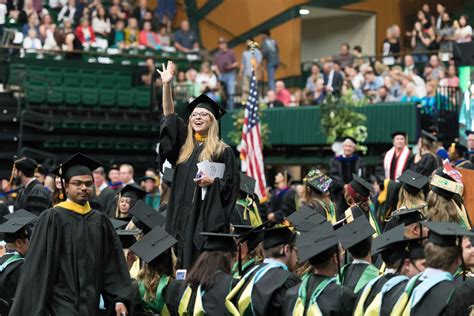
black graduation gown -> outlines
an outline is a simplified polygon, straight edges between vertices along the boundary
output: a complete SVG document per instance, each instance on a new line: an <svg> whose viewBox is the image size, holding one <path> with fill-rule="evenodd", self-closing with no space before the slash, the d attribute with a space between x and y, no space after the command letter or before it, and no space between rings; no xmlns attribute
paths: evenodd
<svg viewBox="0 0 474 316"><path fill-rule="evenodd" d="M365 264L360 263L356 264L349 264L345 269L343 275L343 285L348 288L354 292L357 285L365 270L368 266L368 264Z"/></svg>
<svg viewBox="0 0 474 316"><path fill-rule="evenodd" d="M393 277L396 275L391 273L390 273L384 275L375 282L372 286L371 290L364 303L364 311L366 311L369 306L372 302L376 296L381 290L384 284ZM357 306L362 294L363 290L361 290L358 295L355 306Z"/></svg>
<svg viewBox="0 0 474 316"><path fill-rule="evenodd" d="M15 210L24 209L36 215L38 215L45 210L52 207L52 193L37 180L35 178L27 187L20 190L16 199L14 208Z"/></svg>
<svg viewBox="0 0 474 316"><path fill-rule="evenodd" d="M271 208L268 212L273 212L277 219L282 219L290 215L297 210L297 196L296 191L291 188L289 188L282 192L279 193L275 190L273 191L271 199Z"/></svg>
<svg viewBox="0 0 474 316"><path fill-rule="evenodd" d="M408 280L404 280L392 288L391 290L384 294L382 301L380 311L380 315L378 316L390 316L392 311L392 310L400 297L403 293L408 282Z"/></svg>
<svg viewBox="0 0 474 316"><path fill-rule="evenodd" d="M324 290L317 299L317 304L323 315L338 316L351 315L354 307L355 297L354 293L349 289L334 282L331 282ZM284 315L289 316L293 316L293 310L297 300L299 290L301 283L289 289L286 293L284 303ZM305 303L305 313L308 307L311 296L317 287L326 277L319 275L313 275L310 276L307 288L307 298Z"/></svg>
<svg viewBox="0 0 474 316"><path fill-rule="evenodd" d="M167 286L163 290L162 294L162 298L171 316L178 315L178 305L179 301L177 299L182 282L177 280L171 280ZM156 313L153 311L146 311L143 305L142 299L139 292L138 287L138 282L134 279L132 284L134 301L133 313L130 313L130 315L141 316L150 315Z"/></svg>
<svg viewBox="0 0 474 316"><path fill-rule="evenodd" d="M170 197L167 208L166 225L167 232L175 237L178 241L176 248L176 253L181 268L189 269L198 257L204 241L203 237L198 234L204 231L219 231L224 226L228 226L230 222L230 215L233 210L239 191L240 179L239 172L234 154L230 147L226 147L220 157L213 157L212 161L226 164L223 179L215 179L214 183L208 187L205 199L201 199L201 188L197 187L193 180L198 172L198 157L202 149L200 145L196 146L190 157L186 162L176 165L180 150L185 141L186 133L186 126L181 118L177 114L163 117L161 124L159 158L161 164L167 159L175 168Z"/></svg>
<svg viewBox="0 0 474 316"><path fill-rule="evenodd" d="M108 187L106 187L106 188L102 190L98 196L96 196L96 199L100 206L99 210L106 214L109 218L114 218L117 205L117 197L116 192L112 189Z"/></svg>
<svg viewBox="0 0 474 316"><path fill-rule="evenodd" d="M97 315L99 311L99 295L102 294L107 308L114 310L116 301L129 305L131 298L131 282L120 241L109 219L99 211L92 210L84 215L59 207L55 207L42 213L34 229L27 257L24 263L13 306L10 315L14 316L35 315L44 315L48 312L54 315Z"/></svg>
<svg viewBox="0 0 474 316"><path fill-rule="evenodd" d="M452 308L450 311L448 307L452 305L451 302L452 296L454 292L455 286L454 282L448 281L442 281L430 289L424 296L411 310L411 315L456 315L456 314ZM462 315L464 314L457 314Z"/></svg>
<svg viewBox="0 0 474 316"><path fill-rule="evenodd" d="M442 166L442 162L440 157L438 155L431 153L426 153L422 155L421 160L416 163L414 163L410 169L418 173L429 177L432 175L433 171Z"/></svg>
<svg viewBox="0 0 474 316"><path fill-rule="evenodd" d="M21 272L24 261L24 259L20 259L9 264L6 267L2 272L0 269L0 299L4 300L10 304L14 297L18 282ZM1 257L0 258L0 265L4 264L9 258L13 256L13 253L8 253Z"/></svg>
<svg viewBox="0 0 474 316"><path fill-rule="evenodd" d="M457 287L453 295L448 308L452 309L454 305L460 313L464 312L467 316L467 312L470 306L474 305L474 277L468 277L462 284L456 285Z"/></svg>
<svg viewBox="0 0 474 316"><path fill-rule="evenodd" d="M232 288L236 283L234 278L230 275L221 271L216 273L214 285L209 289L205 289L204 294L202 298L203 306L206 316L218 316L229 315L229 314L225 305L225 299L228 294ZM197 291L194 289L187 310L189 315L193 315L193 310L194 308ZM182 298L185 290L186 290L187 284L183 284L180 289L178 298ZM179 308L179 301L177 305Z"/></svg>

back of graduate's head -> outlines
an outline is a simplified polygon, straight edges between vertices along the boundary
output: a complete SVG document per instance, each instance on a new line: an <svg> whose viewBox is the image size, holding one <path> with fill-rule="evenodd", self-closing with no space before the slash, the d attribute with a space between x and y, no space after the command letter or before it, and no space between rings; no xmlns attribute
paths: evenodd
<svg viewBox="0 0 474 316"><path fill-rule="evenodd" d="M368 237L355 245L347 249L352 256L356 259L361 259L366 257L370 254L372 245L372 237Z"/></svg>
<svg viewBox="0 0 474 316"><path fill-rule="evenodd" d="M450 272L453 273L461 265L461 261L460 252L458 247L448 246L449 247L437 245L430 241L429 240L426 244L424 249L426 261L426 266L432 268Z"/></svg>
<svg viewBox="0 0 474 316"><path fill-rule="evenodd" d="M176 268L176 257L173 252L172 247L161 254L156 258L150 262L145 264L138 274L137 279L143 281L145 289L144 300L149 301L156 299L156 290L158 286L159 282L162 277L174 277Z"/></svg>
<svg viewBox="0 0 474 316"><path fill-rule="evenodd" d="M232 265L236 259L236 252L232 251L203 251L197 259L189 273L188 273L186 281L193 288L197 288L200 284L203 289L210 289L214 285L216 272L221 271L230 275L231 271Z"/></svg>
<svg viewBox="0 0 474 316"><path fill-rule="evenodd" d="M294 271L297 266L297 257L298 251L296 245L293 243L289 243L287 244L283 244L272 247L264 250L264 254L265 258L269 258L276 259L283 262L287 266L290 271Z"/></svg>
<svg viewBox="0 0 474 316"><path fill-rule="evenodd" d="M331 266L335 268L335 271L337 271L337 260L338 250L338 246L333 246L328 249L315 256L314 256L309 259L309 263L316 269L326 269L331 267Z"/></svg>

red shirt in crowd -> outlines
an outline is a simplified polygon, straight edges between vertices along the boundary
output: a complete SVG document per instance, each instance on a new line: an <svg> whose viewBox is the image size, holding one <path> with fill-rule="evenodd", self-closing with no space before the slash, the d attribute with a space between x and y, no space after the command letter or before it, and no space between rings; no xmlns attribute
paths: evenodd
<svg viewBox="0 0 474 316"><path fill-rule="evenodd" d="M284 104L284 106L288 106L291 102L291 94L287 89L283 89L276 93L276 99Z"/></svg>
<svg viewBox="0 0 474 316"><path fill-rule="evenodd" d="M79 40L82 44L86 43L90 44L91 43L95 43L96 38L95 35L93 28L90 26L87 28L89 33L87 40L86 37L86 33L81 25L80 25L76 28L75 33L75 34Z"/></svg>

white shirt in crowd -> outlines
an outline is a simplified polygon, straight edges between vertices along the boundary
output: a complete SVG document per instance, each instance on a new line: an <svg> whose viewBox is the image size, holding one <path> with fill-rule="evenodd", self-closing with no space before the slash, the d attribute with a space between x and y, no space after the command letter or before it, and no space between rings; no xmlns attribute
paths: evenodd
<svg viewBox="0 0 474 316"><path fill-rule="evenodd" d="M456 30L455 32L455 36L457 39L457 43L460 43L471 42L472 38L473 31L471 26L469 25L468 25L464 27Z"/></svg>
<svg viewBox="0 0 474 316"><path fill-rule="evenodd" d="M4 3L0 3L0 25L4 25L5 24L5 20L7 13L7 7Z"/></svg>
<svg viewBox="0 0 474 316"><path fill-rule="evenodd" d="M23 48L28 49L42 49L42 46L41 42L38 38L34 38L26 37L23 42Z"/></svg>
<svg viewBox="0 0 474 316"><path fill-rule="evenodd" d="M213 74L198 73L196 77L196 82L198 82L203 88L206 84L211 90L216 88L217 82L217 77Z"/></svg>
<svg viewBox="0 0 474 316"><path fill-rule="evenodd" d="M49 7L54 9L59 8L65 5L66 5L67 1L65 0L50 0L48 1Z"/></svg>
<svg viewBox="0 0 474 316"><path fill-rule="evenodd" d="M92 27L95 33L101 33L99 34L110 33L111 31L111 26L110 19L107 18L105 21L96 17L94 17L92 21Z"/></svg>
<svg viewBox="0 0 474 316"><path fill-rule="evenodd" d="M68 5L66 5L62 7L61 10L58 15L58 21L62 21L65 19L72 21L74 20L75 13L76 11L76 7L71 7Z"/></svg>

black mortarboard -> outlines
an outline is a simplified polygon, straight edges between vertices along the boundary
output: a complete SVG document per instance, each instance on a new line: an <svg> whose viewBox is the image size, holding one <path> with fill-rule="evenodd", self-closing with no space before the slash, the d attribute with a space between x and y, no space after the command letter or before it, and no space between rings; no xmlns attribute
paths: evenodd
<svg viewBox="0 0 474 316"><path fill-rule="evenodd" d="M356 146L358 144L357 140L354 138L349 136L345 136L344 138L343 136L343 142L347 140L348 140L352 141Z"/></svg>
<svg viewBox="0 0 474 316"><path fill-rule="evenodd" d="M36 172L40 173L40 174L45 176L49 174L49 169L42 165L38 165L36 169Z"/></svg>
<svg viewBox="0 0 474 316"><path fill-rule="evenodd" d="M16 217L25 217L32 218L35 220L39 219L37 218L39 217L23 209L20 209L13 212L3 216L5 219L9 220Z"/></svg>
<svg viewBox="0 0 474 316"><path fill-rule="evenodd" d="M94 159L81 153L77 153L66 161L62 163L52 171L52 173L62 178L67 182L74 176L85 175L92 175L92 171L100 167L101 163Z"/></svg>
<svg viewBox="0 0 474 316"><path fill-rule="evenodd" d="M173 182L174 170L175 169L169 168L165 168L161 179L162 179L163 183L164 181L166 185L171 186L172 182Z"/></svg>
<svg viewBox="0 0 474 316"><path fill-rule="evenodd" d="M426 222L425 224L429 229L428 240L434 244L439 246L446 247L458 247L461 243L460 237L466 236L470 237L474 236L474 233L467 230L458 224L450 222Z"/></svg>
<svg viewBox="0 0 474 316"><path fill-rule="evenodd" d="M372 236L375 232L374 230L365 216L359 216L351 222L344 225L340 228L336 230L336 234L343 248L347 249L352 247Z"/></svg>
<svg viewBox="0 0 474 316"><path fill-rule="evenodd" d="M279 245L287 244L291 244L295 242L296 233L287 226L283 226L279 227L268 228L263 230L264 231L263 248L266 250Z"/></svg>
<svg viewBox="0 0 474 316"><path fill-rule="evenodd" d="M145 176L141 178L141 181L144 181L151 180L155 182L156 182L157 178L155 177L147 176Z"/></svg>
<svg viewBox="0 0 474 316"><path fill-rule="evenodd" d="M202 232L199 234L205 237L205 241L202 250L205 251L222 251L237 252L237 244L235 239L240 236L236 234L220 233L206 232Z"/></svg>
<svg viewBox="0 0 474 316"><path fill-rule="evenodd" d="M4 240L7 242L15 242L15 240L20 239L29 238L29 231L27 228L27 226L35 221L36 219L32 217L14 217L0 225L0 233L4 233Z"/></svg>
<svg viewBox="0 0 474 316"><path fill-rule="evenodd" d="M392 139L395 138L395 137L400 135L406 138L407 136L407 132L403 131L396 131L392 133L391 136Z"/></svg>
<svg viewBox="0 0 474 316"><path fill-rule="evenodd" d="M409 193L413 195L415 195L419 193L423 188L423 187L427 185L429 181L429 178L411 170L406 170L403 174L399 176L397 180L402 183L402 187Z"/></svg>
<svg viewBox="0 0 474 316"><path fill-rule="evenodd" d="M145 261L145 262L149 263L177 243L177 240L165 231L164 228L157 226L151 231L130 247L130 250Z"/></svg>
<svg viewBox="0 0 474 316"><path fill-rule="evenodd" d="M253 195L255 193L255 189L256 181L254 178L248 176L244 173L241 173L240 176L240 191L241 191L249 195Z"/></svg>
<svg viewBox="0 0 474 316"><path fill-rule="evenodd" d="M239 235L239 243L242 242L247 242L247 246L249 250L250 251L254 250L263 240L263 235L264 235L262 230L256 230L255 227L247 225L232 225L235 234ZM245 240L241 239L243 236Z"/></svg>
<svg viewBox="0 0 474 316"><path fill-rule="evenodd" d="M314 168L312 169L311 169L303 180L307 183L313 188L322 193L326 193L329 189L331 185L334 181L318 169Z"/></svg>
<svg viewBox="0 0 474 316"><path fill-rule="evenodd" d="M126 221L124 221L112 218L109 218L109 219L111 222L115 230L122 228L128 224Z"/></svg>
<svg viewBox="0 0 474 316"><path fill-rule="evenodd" d="M432 133L428 132L424 130L421 131L421 136L426 140L429 142L437 142L438 140L438 138Z"/></svg>
<svg viewBox="0 0 474 316"><path fill-rule="evenodd" d="M139 221L146 225L150 230L157 226L163 226L166 220L164 216L158 211L154 209L150 206L141 200L139 200L129 209L129 213L136 217Z"/></svg>
<svg viewBox="0 0 474 316"><path fill-rule="evenodd" d="M299 252L299 262L302 263L315 256L334 246L338 245L338 240L335 232L331 224L327 222L314 226L314 229L309 232L297 236L296 240L296 244L298 248Z"/></svg>
<svg viewBox="0 0 474 316"><path fill-rule="evenodd" d="M287 218L296 228L300 232L308 232L312 230L315 226L322 223L326 221L326 218L316 211L308 206L303 204L298 210L294 212Z"/></svg>
<svg viewBox="0 0 474 316"><path fill-rule="evenodd" d="M371 184L362 178L355 174L353 174L353 179L350 183L350 184L355 191L361 195L367 198L370 194L370 192L373 192L373 188Z"/></svg>
<svg viewBox="0 0 474 316"><path fill-rule="evenodd" d="M226 114L226 110L220 106L213 100L205 94L202 94L189 103L188 108L191 114L195 108L203 108L211 112L214 116L216 120L218 120L223 116Z"/></svg>
<svg viewBox="0 0 474 316"><path fill-rule="evenodd" d="M374 239L372 246L372 254L376 254L382 251L382 257L386 260L393 263L403 259L410 259L414 260L424 258L424 248L421 242L423 240L419 238L413 239L409 239L404 236L404 225L399 225Z"/></svg>
<svg viewBox="0 0 474 316"><path fill-rule="evenodd" d="M468 136L472 134L474 134L474 131L470 130L466 130L465 133L466 136Z"/></svg>
<svg viewBox="0 0 474 316"><path fill-rule="evenodd" d="M142 231L134 229L136 230L116 230L116 232L119 237L123 249L129 249L133 244L137 242L136 235L140 234L140 232Z"/></svg>
<svg viewBox="0 0 474 316"><path fill-rule="evenodd" d="M119 172L120 168L117 164L112 164L108 170L109 171L114 170L118 170Z"/></svg>
<svg viewBox="0 0 474 316"><path fill-rule="evenodd" d="M403 224L406 226L415 223L417 223L426 219L422 211L426 206L427 205L422 205L412 208L408 208L410 209L405 208L399 209L393 212L392 213L390 217L395 219L396 223L396 225Z"/></svg>
<svg viewBox="0 0 474 316"><path fill-rule="evenodd" d="M405 228L404 225L398 225L392 229L383 233L374 239L372 245L372 254L376 254L380 252L389 248L393 245L401 242L406 240L406 237L404 235Z"/></svg>
<svg viewBox="0 0 474 316"><path fill-rule="evenodd" d="M17 170L22 171L25 175L30 177L33 176L38 164L37 163L34 159L26 157L21 158L14 161L14 166Z"/></svg>
<svg viewBox="0 0 474 316"><path fill-rule="evenodd" d="M128 184L120 190L120 196L123 197L128 197L134 200L139 200L145 197L147 193L138 185L135 183L131 183L133 184Z"/></svg>
<svg viewBox="0 0 474 316"><path fill-rule="evenodd" d="M332 225L334 230L336 230L340 228L347 223L347 217L344 218L339 220L333 224ZM350 216L353 217L353 215ZM352 215L352 212L351 213Z"/></svg>

